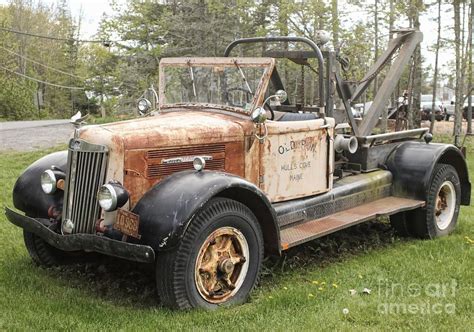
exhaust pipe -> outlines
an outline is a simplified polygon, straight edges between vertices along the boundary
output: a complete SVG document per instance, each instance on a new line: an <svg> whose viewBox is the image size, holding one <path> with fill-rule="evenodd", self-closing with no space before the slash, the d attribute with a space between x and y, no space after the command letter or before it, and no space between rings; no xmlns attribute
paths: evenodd
<svg viewBox="0 0 474 332"><path fill-rule="evenodd" d="M352 136L346 139L343 135L339 134L335 136L334 144L334 148L337 153L341 153L344 151L348 152L352 154L356 152L358 148L358 142L356 138L357 137Z"/></svg>

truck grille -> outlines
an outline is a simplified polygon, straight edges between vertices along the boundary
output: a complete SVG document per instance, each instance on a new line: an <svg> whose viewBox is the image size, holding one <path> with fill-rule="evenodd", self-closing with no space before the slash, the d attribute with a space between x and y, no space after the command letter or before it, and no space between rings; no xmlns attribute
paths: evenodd
<svg viewBox="0 0 474 332"><path fill-rule="evenodd" d="M194 157L199 156L206 158L206 170L210 170L225 171L225 162L226 148L225 144L209 144L209 145L168 148L157 150L153 150L147 151L145 158L147 162L146 165L146 177L149 179L156 179L171 175L177 172L193 169L193 161Z"/></svg>
<svg viewBox="0 0 474 332"><path fill-rule="evenodd" d="M106 146L92 144L79 139L72 139L69 144L68 155L68 167L64 192L65 192L62 218L63 222L63 226L66 221L71 220L74 226L71 233L94 233L95 229L95 223L99 216L100 210L97 198L97 193L100 186L104 184L106 172L108 150Z"/></svg>

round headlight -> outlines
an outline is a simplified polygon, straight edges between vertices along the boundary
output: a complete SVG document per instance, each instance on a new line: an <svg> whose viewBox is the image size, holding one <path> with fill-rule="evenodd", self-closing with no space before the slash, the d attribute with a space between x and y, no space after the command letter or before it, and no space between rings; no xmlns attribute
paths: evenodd
<svg viewBox="0 0 474 332"><path fill-rule="evenodd" d="M41 186L44 193L48 194L52 194L56 191L57 187L56 186L57 180L55 175L53 171L51 170L47 170L42 173L41 178Z"/></svg>
<svg viewBox="0 0 474 332"><path fill-rule="evenodd" d="M121 184L117 182L110 182L104 185L99 189L98 194L98 201L101 208L108 212L113 211L123 206L129 199L129 195L125 188Z"/></svg>
<svg viewBox="0 0 474 332"><path fill-rule="evenodd" d="M114 188L111 184L105 184L99 189L98 196L98 201L100 206L106 211L114 211L117 206L117 197L116 192Z"/></svg>
<svg viewBox="0 0 474 332"><path fill-rule="evenodd" d="M138 105L137 105L139 112L143 114L147 112L151 107L151 102L148 100L144 98L142 98L138 101Z"/></svg>
<svg viewBox="0 0 474 332"><path fill-rule="evenodd" d="M206 165L205 159L201 157L195 157L193 161L193 166L196 171L202 171L205 167L205 163Z"/></svg>

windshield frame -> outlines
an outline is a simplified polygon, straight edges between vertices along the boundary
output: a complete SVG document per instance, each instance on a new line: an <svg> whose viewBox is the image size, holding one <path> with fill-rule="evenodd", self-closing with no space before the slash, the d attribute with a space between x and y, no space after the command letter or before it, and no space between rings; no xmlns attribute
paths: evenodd
<svg viewBox="0 0 474 332"><path fill-rule="evenodd" d="M177 58L164 58L160 61L159 68L159 109L179 107L195 107L200 105L212 108L219 109L235 110L236 112L249 114L259 105L263 104L264 96L270 80L270 77L275 65L275 59L266 57L254 58L256 57L179 57ZM265 68L264 72L256 89L251 105L250 109L246 110L238 107L231 107L227 105L191 102L185 103L166 103L166 98L164 89L165 85L165 67L186 67L190 65L193 67L203 67L226 66L231 67L237 65L243 67L260 67Z"/></svg>

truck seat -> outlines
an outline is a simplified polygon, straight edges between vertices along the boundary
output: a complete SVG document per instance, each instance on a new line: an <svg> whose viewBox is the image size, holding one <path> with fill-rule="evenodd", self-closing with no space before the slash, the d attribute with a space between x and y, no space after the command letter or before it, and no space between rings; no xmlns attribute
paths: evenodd
<svg viewBox="0 0 474 332"><path fill-rule="evenodd" d="M285 112L281 117L277 118L277 121L301 121L317 119L318 118L316 113L291 113Z"/></svg>

